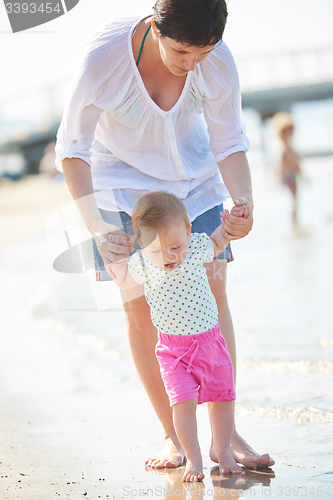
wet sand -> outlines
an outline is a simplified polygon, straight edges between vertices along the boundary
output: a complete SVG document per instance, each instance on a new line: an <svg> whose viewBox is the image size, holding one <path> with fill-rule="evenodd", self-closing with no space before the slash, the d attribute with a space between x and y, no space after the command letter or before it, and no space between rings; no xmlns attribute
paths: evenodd
<svg viewBox="0 0 333 500"><path fill-rule="evenodd" d="M217 468L209 459L210 430L205 405L198 407L199 438L203 452L205 481L198 485L184 485L181 480L184 468L158 471L146 470L144 464L145 458L159 450L163 433L129 359L123 361L128 364L129 375L126 380L107 379L104 371L91 361L89 344L84 352L79 349L75 340L70 334L62 336L62 322L39 321L31 316L31 310L37 311L40 296L47 297L49 282L57 282L69 294L74 279L79 290L82 277L54 274L48 257L44 231L45 220L52 211L70 200L65 186L39 177L32 177L16 183L1 183L0 188L0 222L2 230L0 252L2 314L0 365L0 499L45 500L56 498L83 499L111 498L118 499L134 498L191 499L232 497L233 498L292 498L297 496L308 498L328 498L333 496L332 469L323 456L321 465L312 465L302 458L290 461L282 443L288 439L288 446L303 447L302 441L291 439L287 421L256 415L238 415L237 422L240 433L260 452L269 451L276 460L276 464L272 469L259 471L247 470L233 478L219 476ZM80 301L93 307L93 299L88 289L83 287ZM39 262L38 272L29 268L29 260L33 251ZM124 329L124 320L120 312L115 320ZM24 289L18 285L24 281Z"/></svg>

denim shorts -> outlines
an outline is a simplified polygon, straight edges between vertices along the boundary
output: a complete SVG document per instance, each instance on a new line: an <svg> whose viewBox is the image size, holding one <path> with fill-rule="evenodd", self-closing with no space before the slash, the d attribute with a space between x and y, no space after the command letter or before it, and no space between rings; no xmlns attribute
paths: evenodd
<svg viewBox="0 0 333 500"><path fill-rule="evenodd" d="M215 229L220 225L220 214L223 210L223 203L205 212L196 218L192 223L191 233L206 233L209 237ZM131 218L126 212L112 212L101 209L99 209L103 220L108 223L118 227L131 236L134 235ZM97 248L95 241L93 239L93 248L96 277L96 281L112 281L112 279L106 271L103 260ZM230 245L230 243L223 252L213 259L227 259L228 262L234 260Z"/></svg>

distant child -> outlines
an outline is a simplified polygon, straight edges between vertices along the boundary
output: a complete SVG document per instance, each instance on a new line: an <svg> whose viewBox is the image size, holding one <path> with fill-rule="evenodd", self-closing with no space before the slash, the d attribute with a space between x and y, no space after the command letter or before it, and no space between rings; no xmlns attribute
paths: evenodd
<svg viewBox="0 0 333 500"><path fill-rule="evenodd" d="M297 178L301 173L298 157L291 144L294 130L294 124L291 114L284 112L279 112L274 117L274 121L282 146L280 165L280 170L282 183L291 191L293 201L292 214L292 221L296 226L298 222L297 205Z"/></svg>
<svg viewBox="0 0 333 500"><path fill-rule="evenodd" d="M217 305L210 288L204 264L210 262L225 249L229 242L225 236L221 225L209 236L204 233L191 233L191 226L185 206L179 198L166 192L151 192L141 197L134 206L132 220L135 237L141 247L126 261L109 265L115 276L114 282L122 289L128 289L143 283L146 299L150 306L152 321L158 331L158 342L156 346L156 355L159 362L162 378L172 407L175 430L186 455L186 465L183 481L199 481L204 478L202 460L197 434L196 411L197 404L208 403L210 420L221 474L240 473L242 469L233 458L229 450L231 435L234 423L233 404L235 397L234 380L231 360L218 323ZM112 242L122 245L124 236L111 235ZM242 216L243 207L234 207L235 215Z"/></svg>

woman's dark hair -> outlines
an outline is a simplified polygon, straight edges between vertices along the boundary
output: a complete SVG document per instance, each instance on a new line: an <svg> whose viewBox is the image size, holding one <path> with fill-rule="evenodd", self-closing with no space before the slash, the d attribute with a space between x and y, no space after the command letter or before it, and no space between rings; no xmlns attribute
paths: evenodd
<svg viewBox="0 0 333 500"><path fill-rule="evenodd" d="M162 36L168 37L180 42L201 47L218 43L222 38L228 14L225 0L157 0L154 9L155 24L160 31Z"/></svg>

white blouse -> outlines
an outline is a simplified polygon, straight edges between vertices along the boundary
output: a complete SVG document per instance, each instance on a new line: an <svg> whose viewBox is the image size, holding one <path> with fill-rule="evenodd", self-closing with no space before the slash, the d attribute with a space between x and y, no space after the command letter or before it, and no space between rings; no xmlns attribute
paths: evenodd
<svg viewBox="0 0 333 500"><path fill-rule="evenodd" d="M79 158L90 164L97 205L104 210L124 211L131 215L134 204L141 195L149 191L162 190L174 193L183 200L191 221L207 210L223 202L229 195L216 164L233 153L248 150L249 144L243 121L238 74L232 55L224 42L218 44L205 60L197 65L194 71L188 73L181 96L171 110L165 111L158 107L148 94L136 65L132 49L132 36L140 20L131 18L114 21L95 34L87 44L74 83L71 96L65 110L57 136L57 166L65 158Z"/></svg>

